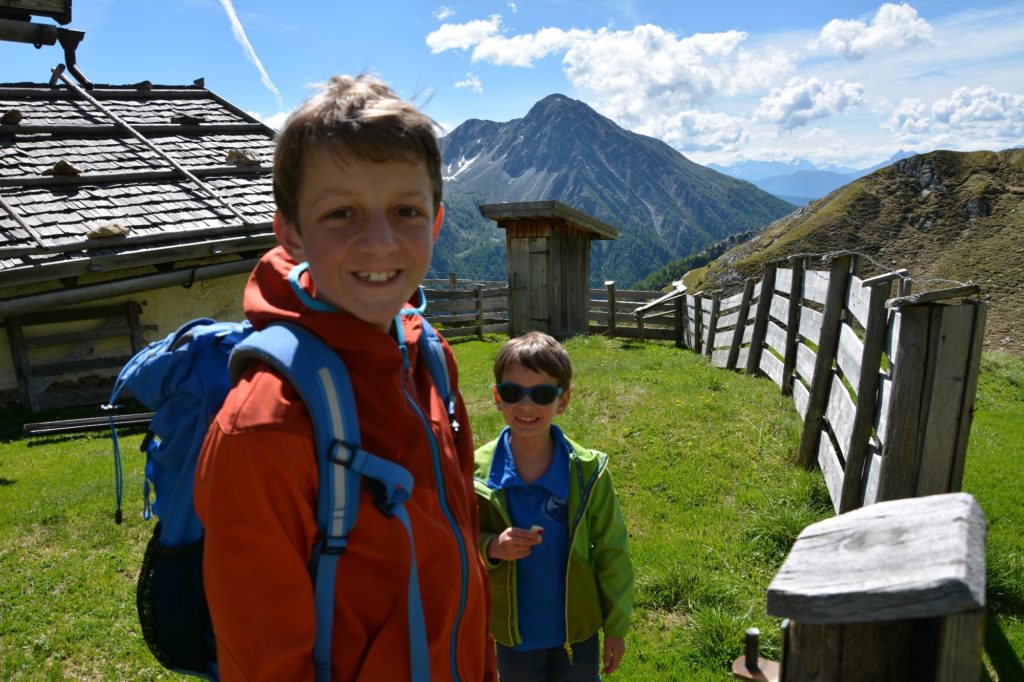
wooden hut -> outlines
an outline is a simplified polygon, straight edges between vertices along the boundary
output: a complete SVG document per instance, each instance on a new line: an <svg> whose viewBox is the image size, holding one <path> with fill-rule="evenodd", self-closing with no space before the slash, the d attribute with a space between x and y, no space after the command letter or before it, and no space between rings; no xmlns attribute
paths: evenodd
<svg viewBox="0 0 1024 682"><path fill-rule="evenodd" d="M540 201L480 205L482 216L496 221L499 228L506 230L509 286L509 335L513 336L532 330L544 331L559 339L586 333L588 329L590 241L594 239L616 239L619 231L611 225L558 201Z"/></svg>
<svg viewBox="0 0 1024 682"><path fill-rule="evenodd" d="M0 353L0 397L36 409L72 404L99 404L110 391L105 385L139 345L169 333L181 323L197 316L240 319L242 287L257 258L274 244L271 172L275 131L206 89L201 78L190 86L78 84L57 67L49 84L0 84L0 311L11 354Z"/></svg>

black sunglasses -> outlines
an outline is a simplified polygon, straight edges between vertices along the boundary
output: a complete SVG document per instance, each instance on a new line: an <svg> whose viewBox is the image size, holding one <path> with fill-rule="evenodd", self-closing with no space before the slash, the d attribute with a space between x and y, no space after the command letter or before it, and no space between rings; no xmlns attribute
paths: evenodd
<svg viewBox="0 0 1024 682"><path fill-rule="evenodd" d="M497 392L502 401L508 403L516 403L529 396L536 405L548 405L564 392L560 386L543 384L526 387L510 382L504 382L496 385Z"/></svg>

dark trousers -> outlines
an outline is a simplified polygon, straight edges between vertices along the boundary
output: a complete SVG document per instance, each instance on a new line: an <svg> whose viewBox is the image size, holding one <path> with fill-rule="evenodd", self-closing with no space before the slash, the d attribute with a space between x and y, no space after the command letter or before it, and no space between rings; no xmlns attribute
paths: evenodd
<svg viewBox="0 0 1024 682"><path fill-rule="evenodd" d="M501 682L592 682L599 681L600 651L598 634L586 640L572 645L573 659L571 665L566 651L562 646L521 652L497 643L497 666Z"/></svg>

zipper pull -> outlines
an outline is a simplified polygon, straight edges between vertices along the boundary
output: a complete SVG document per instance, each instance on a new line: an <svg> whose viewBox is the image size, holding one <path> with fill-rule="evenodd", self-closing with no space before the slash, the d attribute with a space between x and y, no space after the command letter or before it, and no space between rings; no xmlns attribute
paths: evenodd
<svg viewBox="0 0 1024 682"><path fill-rule="evenodd" d="M571 644L567 640L563 645L563 647L566 652L567 656L570 666L574 666L573 657L573 649Z"/></svg>

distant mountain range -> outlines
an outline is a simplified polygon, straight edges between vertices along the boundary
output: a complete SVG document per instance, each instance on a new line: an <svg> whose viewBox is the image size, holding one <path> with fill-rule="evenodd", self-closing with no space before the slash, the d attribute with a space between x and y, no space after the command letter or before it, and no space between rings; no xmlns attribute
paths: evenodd
<svg viewBox="0 0 1024 682"><path fill-rule="evenodd" d="M613 279L631 285L669 261L697 252L727 236L763 227L794 210L794 206L749 183L696 164L661 141L623 129L582 102L555 93L536 103L523 118L503 122L470 119L441 139L445 180L446 225L436 246L432 273L441 276L453 271L464 277L503 279L506 275L505 234L491 221L480 216L478 206L483 203L558 200L616 226L621 234L616 241L594 241L591 253L591 282Z"/></svg>
<svg viewBox="0 0 1024 682"><path fill-rule="evenodd" d="M982 286L982 297L989 302L986 347L1024 354L1024 210L1024 148L998 152L961 152L937 151L904 159L859 179L764 230L754 238L725 252L705 269L691 272L684 280L690 290L738 287L744 277L759 276L764 263L798 253L820 254L851 249L869 256L861 261L864 275L878 274L880 262L887 269L906 268L913 279L915 292L946 288L969 280Z"/></svg>
<svg viewBox="0 0 1024 682"><path fill-rule="evenodd" d="M747 180L764 190L793 204L802 205L812 200L820 198L846 184L897 161L915 154L901 150L887 160L868 168L860 169L831 165L819 167L804 159L798 159L788 162L750 160L727 166L710 163L708 167L736 178Z"/></svg>

